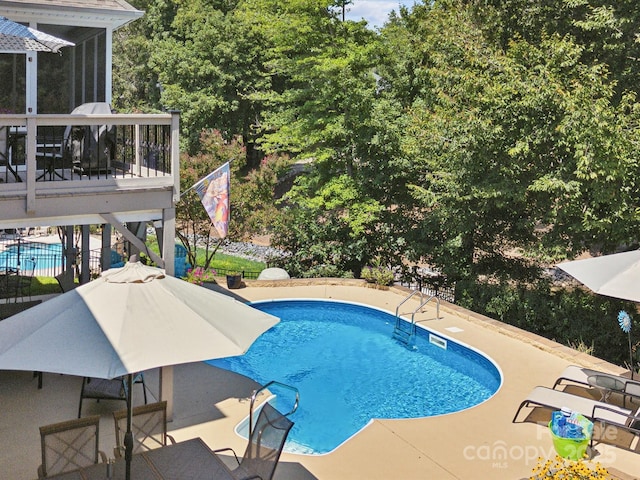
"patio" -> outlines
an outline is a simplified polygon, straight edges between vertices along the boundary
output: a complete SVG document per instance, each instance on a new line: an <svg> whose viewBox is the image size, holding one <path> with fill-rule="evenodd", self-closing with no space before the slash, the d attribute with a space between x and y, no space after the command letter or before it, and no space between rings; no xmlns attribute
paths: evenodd
<svg viewBox="0 0 640 480"><path fill-rule="evenodd" d="M435 319L435 306L427 308L418 320L429 328L479 349L491 357L502 369L504 384L494 397L477 407L454 414L428 418L401 420L375 420L360 433L330 454L319 456L283 455L275 477L279 479L413 479L423 478L452 479L527 479L539 456L551 459L554 453L548 428L531 423L510 423L519 404L536 385L551 386L567 365L576 364L617 373L620 368L550 341L443 302L440 309L441 319ZM50 374L44 374L44 388L39 390L31 372L4 372L0 373L0 403L4 410L0 423L0 463L13 480L34 479L40 461L39 426L76 417L81 378ZM169 425L170 434L178 441L200 436L211 448L230 446L242 452L246 441L233 433L234 426L248 414L248 398L257 384L248 379L198 362L174 367L175 389L174 420ZM405 289L395 288L385 291L363 287L361 281L295 280L272 282L246 281L247 287L231 293L249 301L277 298L321 298L345 300L371 305L392 312L408 293ZM639 478L640 471L638 454L599 443L597 460L621 479ZM100 448L110 456L115 442L111 412L122 407L122 403L86 402L84 415L101 414ZM152 393L157 392L157 371L144 374ZM141 403L141 393L137 387L134 391L134 403Z"/></svg>

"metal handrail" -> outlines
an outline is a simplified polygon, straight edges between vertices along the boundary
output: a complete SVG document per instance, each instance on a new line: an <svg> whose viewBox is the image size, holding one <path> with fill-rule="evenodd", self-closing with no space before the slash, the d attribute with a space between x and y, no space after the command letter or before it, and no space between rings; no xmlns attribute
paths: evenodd
<svg viewBox="0 0 640 480"><path fill-rule="evenodd" d="M288 416L294 413L297 409L299 402L299 393L298 389L292 386L276 381L271 381L258 389L253 391L251 398L250 404L249 421L249 437L251 437L253 429L253 418L254 404L257 397L260 392L268 388L273 385L277 385L286 388L295 392L295 401L292 409L287 413L283 416Z"/></svg>
<svg viewBox="0 0 640 480"><path fill-rule="evenodd" d="M394 337L404 330L400 328L400 322L402 318L399 313L399 310L402 305L416 294L419 293L421 296L421 301L419 305L414 310L411 315L411 323L410 321L411 329L408 335L407 342L415 333L415 314L430 301L434 298L436 299L436 319L440 318L439 312L440 304L440 300L437 295L433 295L429 296L425 301L424 298L423 291L415 290L405 298L396 308L396 324L394 330Z"/></svg>
<svg viewBox="0 0 640 480"><path fill-rule="evenodd" d="M435 298L436 300L436 319L440 318L439 314L440 300L438 296L436 295L431 295L427 300L422 302L413 312L411 317L412 323L416 323L414 321L414 317L417 312L430 301Z"/></svg>
<svg viewBox="0 0 640 480"><path fill-rule="evenodd" d="M414 290L411 294L404 299L396 308L396 313L395 311L396 317L399 317L399 310L402 305L411 298L417 293L418 293L422 296L423 295L421 291L417 290Z"/></svg>

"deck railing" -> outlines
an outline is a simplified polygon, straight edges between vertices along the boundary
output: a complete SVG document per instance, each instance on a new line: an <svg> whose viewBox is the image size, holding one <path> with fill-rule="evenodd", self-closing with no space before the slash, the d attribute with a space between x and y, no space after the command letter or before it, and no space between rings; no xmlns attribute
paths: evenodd
<svg viewBox="0 0 640 480"><path fill-rule="evenodd" d="M62 115L0 115L0 191L11 191L38 190L53 182L70 182L105 181L113 183L113 179L159 179L178 181L178 166L179 156L178 135L179 117L177 113L162 114ZM64 187L73 188L70 184L66 183Z"/></svg>

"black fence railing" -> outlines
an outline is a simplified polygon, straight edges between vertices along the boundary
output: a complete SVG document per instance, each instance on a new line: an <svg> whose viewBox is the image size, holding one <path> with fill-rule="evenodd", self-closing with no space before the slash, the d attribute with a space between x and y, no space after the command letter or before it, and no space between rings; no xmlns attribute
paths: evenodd
<svg viewBox="0 0 640 480"><path fill-rule="evenodd" d="M0 233L0 271L16 271L23 270L28 265L35 264L34 275L41 277L54 277L62 273L67 268L67 258L60 242L51 236L37 237L21 237L23 235L5 232ZM90 275L95 276L101 272L101 249L95 249L87 252ZM78 252L73 258L71 265L77 276L81 275L82 253Z"/></svg>
<svg viewBox="0 0 640 480"><path fill-rule="evenodd" d="M214 268L218 276L224 276L239 273L241 274L242 278L248 279L252 279L254 280L258 278L260 271L252 271L244 270L240 271L228 269L220 268Z"/></svg>
<svg viewBox="0 0 640 480"><path fill-rule="evenodd" d="M455 286L448 283L445 277L425 268L415 267L409 268L405 268L397 269L396 274L396 283L411 289L419 291L428 296L435 296L451 303L455 303Z"/></svg>

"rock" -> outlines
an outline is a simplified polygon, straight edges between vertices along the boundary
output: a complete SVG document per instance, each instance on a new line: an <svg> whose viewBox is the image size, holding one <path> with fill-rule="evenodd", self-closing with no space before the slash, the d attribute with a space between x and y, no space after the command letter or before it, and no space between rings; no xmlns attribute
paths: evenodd
<svg viewBox="0 0 640 480"><path fill-rule="evenodd" d="M258 276L258 280L279 280L290 279L289 274L283 269L279 268L275 268L267 268L263 270Z"/></svg>

